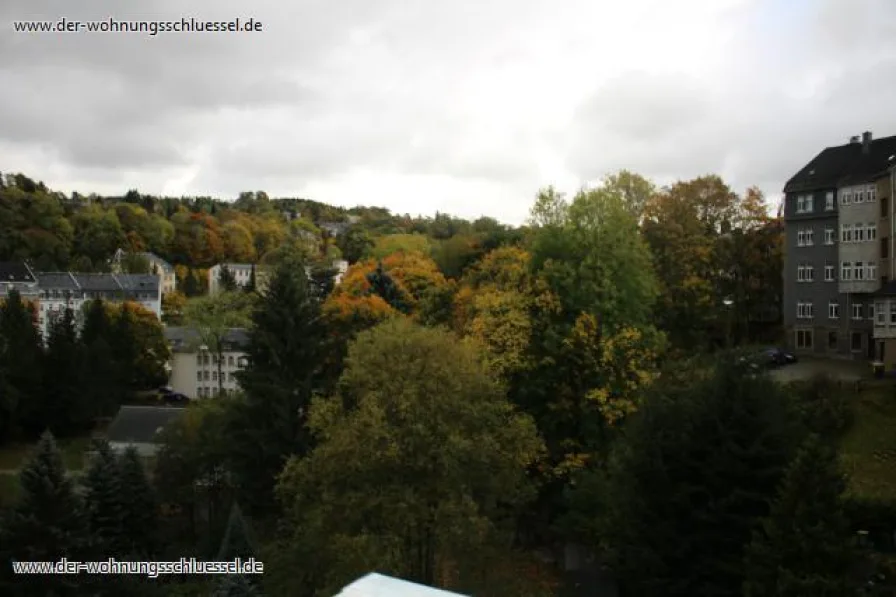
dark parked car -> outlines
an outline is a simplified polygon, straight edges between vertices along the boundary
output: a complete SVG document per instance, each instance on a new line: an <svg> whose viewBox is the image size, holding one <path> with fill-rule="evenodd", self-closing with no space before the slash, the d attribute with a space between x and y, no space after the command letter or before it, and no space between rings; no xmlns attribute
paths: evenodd
<svg viewBox="0 0 896 597"><path fill-rule="evenodd" d="M159 390L159 398L167 404L174 405L186 405L190 399L184 394L173 391L173 389L169 387L161 387Z"/></svg>
<svg viewBox="0 0 896 597"><path fill-rule="evenodd" d="M797 362L797 357L793 354L776 347L772 347L763 349L762 353L768 365L773 367L791 364Z"/></svg>

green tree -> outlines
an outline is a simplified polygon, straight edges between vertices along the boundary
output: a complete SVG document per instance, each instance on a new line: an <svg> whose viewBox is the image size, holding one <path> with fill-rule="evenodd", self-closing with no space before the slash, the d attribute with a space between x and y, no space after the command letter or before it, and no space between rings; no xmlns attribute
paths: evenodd
<svg viewBox="0 0 896 597"><path fill-rule="evenodd" d="M290 556L283 563L295 578L294 592L310 595L329 595L371 568L434 586L439 570L453 567L461 572L456 583L472 591L478 586L472 579L495 563L485 557L489 547L504 545L502 523L533 493L525 468L538 458L542 447L532 419L516 412L486 368L478 348L470 342L460 342L447 330L420 327L404 318L395 318L360 334L350 348L338 396L314 401L310 425L321 442L307 458L292 457L281 478L279 492L293 526L281 549Z"/></svg>
<svg viewBox="0 0 896 597"><path fill-rule="evenodd" d="M92 421L92 413L89 404L85 402L84 388L86 380L84 376L85 364L85 352L78 338L72 310L67 308L60 317L51 320L46 350L42 362L43 371L41 392L42 399L37 410L31 413L34 418L27 424L35 432L49 427L58 437L83 431L89 428Z"/></svg>
<svg viewBox="0 0 896 597"><path fill-rule="evenodd" d="M582 484L598 492L579 496L573 500L599 503L600 517L591 536L592 544L606 546L619 579L630 593L644 596L739 595L745 578L742 561L753 530L768 511L785 471L805 433L796 421L785 391L767 377L754 375L728 359L707 376L691 371L691 381L665 380L626 427L626 434L615 447L605 476L597 472L602 482Z"/></svg>
<svg viewBox="0 0 896 597"><path fill-rule="evenodd" d="M40 335L35 325L33 306L23 301L18 291L12 290L4 300L0 300L0 380L2 384L0 396L0 441L6 438L22 413L34 412L34 390L41 387L41 365L42 353Z"/></svg>
<svg viewBox="0 0 896 597"><path fill-rule="evenodd" d="M4 587L1 592L5 595L75 595L79 582L79 576L53 575L36 576L23 581L21 577L12 578L10 561L57 561L63 557L73 560L86 560L87 532L82 504L75 493L72 481L67 474L53 436L47 431L41 438L33 455L23 466L19 475L21 491L16 504L6 513L0 533L0 552L5 565L0 573Z"/></svg>
<svg viewBox="0 0 896 597"><path fill-rule="evenodd" d="M77 211L72 218L73 230L73 254L86 256L95 264L109 259L118 248L125 245L126 239L115 211L106 210L99 206L94 205Z"/></svg>
<svg viewBox="0 0 896 597"><path fill-rule="evenodd" d="M91 458L82 480L86 515L96 555L106 555L120 557L125 556L124 509L121 480L117 458L106 441L95 441Z"/></svg>
<svg viewBox="0 0 896 597"><path fill-rule="evenodd" d="M235 291L226 291L215 294L191 299L187 304L185 311L185 319L188 326L196 330L200 342L212 353L217 369L218 388L219 394L223 393L224 373L223 375L224 353L227 349L226 339L231 329L249 327L253 302L251 295Z"/></svg>
<svg viewBox="0 0 896 597"><path fill-rule="evenodd" d="M368 233L360 227L351 227L342 235L336 238L336 243L341 251L344 258L351 264L353 264L365 257L374 246L374 242Z"/></svg>
<svg viewBox="0 0 896 597"><path fill-rule="evenodd" d="M88 410L93 417L112 415L126 392L116 368L112 342L112 323L107 306L102 300L93 300L85 305L85 317L80 338L84 352L84 379L90 379L90 383L81 387Z"/></svg>
<svg viewBox="0 0 896 597"><path fill-rule="evenodd" d="M642 217L644 208L650 199L656 192L656 187L652 182L640 175L626 170L621 170L605 177L602 182L602 187L609 192L616 194L620 197L627 212L638 220Z"/></svg>
<svg viewBox="0 0 896 597"><path fill-rule="evenodd" d="M118 472L120 483L120 493L123 509L122 540L122 545L127 555L148 558L155 553L158 524L158 505L154 488L150 483L140 457L135 448L129 447L118 459Z"/></svg>
<svg viewBox="0 0 896 597"><path fill-rule="evenodd" d="M838 468L836 451L818 436L812 435L804 444L785 475L778 496L747 549L745 581L743 593L744 597L843 597L856 595L856 582L852 576L857 559L853 535L847 518L844 513L843 496L846 484Z"/></svg>
<svg viewBox="0 0 896 597"><path fill-rule="evenodd" d="M233 292L239 289L235 276L228 266L226 264L221 267L218 281L222 291L227 292Z"/></svg>
<svg viewBox="0 0 896 597"><path fill-rule="evenodd" d="M137 253L131 252L126 254L121 264L122 273L133 274L148 274L152 273L152 266L146 256Z"/></svg>
<svg viewBox="0 0 896 597"><path fill-rule="evenodd" d="M234 502L231 507L226 530L217 556L217 561L224 561L238 558L247 559L256 555L256 551L247 522L243 516L237 502Z"/></svg>
<svg viewBox="0 0 896 597"><path fill-rule="evenodd" d="M239 383L246 396L241 405L244 415L235 418L232 433L232 467L241 486L241 501L251 513L260 511L273 500L273 483L287 457L294 454L305 455L312 445L306 425L312 392L321 384L322 352L328 334L320 315L320 303L311 291L305 272L305 264L293 257L284 261L275 269L253 314L247 350L248 366L238 374Z"/></svg>

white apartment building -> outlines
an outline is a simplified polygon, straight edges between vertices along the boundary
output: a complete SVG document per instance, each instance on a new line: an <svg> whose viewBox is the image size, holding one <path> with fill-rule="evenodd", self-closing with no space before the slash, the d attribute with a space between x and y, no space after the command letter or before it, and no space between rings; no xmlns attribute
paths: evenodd
<svg viewBox="0 0 896 597"><path fill-rule="evenodd" d="M222 290L220 280L222 270L226 267L232 274L238 286L242 287L246 287L251 280L253 268L255 268L256 288L262 290L267 280L267 273L263 266L257 266L252 264L242 263L221 263L209 268L208 273L208 282L209 294L216 294Z"/></svg>
<svg viewBox="0 0 896 597"><path fill-rule="evenodd" d="M225 337L219 380L219 368L214 348L203 344L199 333L195 329L183 327L167 327L164 332L171 350L169 386L175 391L195 400L219 396L219 388L226 394L230 394L240 389L235 374L246 366L245 348L248 343L247 330L240 328L229 329Z"/></svg>

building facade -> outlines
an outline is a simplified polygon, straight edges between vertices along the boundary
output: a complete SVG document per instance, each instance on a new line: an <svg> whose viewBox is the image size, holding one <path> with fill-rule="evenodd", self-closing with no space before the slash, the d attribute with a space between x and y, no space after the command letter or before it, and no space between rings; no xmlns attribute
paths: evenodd
<svg viewBox="0 0 896 597"><path fill-rule="evenodd" d="M788 333L788 344L799 352L828 354L853 358L877 358L878 346L874 341L877 303L877 294L889 279L892 268L889 261L892 232L889 185L880 181L890 178L888 164L896 150L896 137L873 140L871 133L867 132L860 137L853 137L847 145L826 148L790 179L785 187L784 323Z"/></svg>
<svg viewBox="0 0 896 597"><path fill-rule="evenodd" d="M248 343L248 335L245 329L235 328L228 330L224 338L221 366L218 366L218 356L212 347L203 344L199 332L195 329L183 327L167 327L164 332L171 351L169 386L176 392L183 394L191 399L217 397L222 390L226 395L240 390L235 374L246 366L246 356L245 349Z"/></svg>
<svg viewBox="0 0 896 597"><path fill-rule="evenodd" d="M875 344L876 359L888 369L896 368L896 278L896 259L894 241L896 234L896 220L893 216L894 200L896 196L896 164L892 164L888 170L887 174L878 180L877 193L881 216L879 226L880 235L879 248L880 252L879 269L881 273L881 287L875 294L875 303L874 312L875 318L873 335Z"/></svg>
<svg viewBox="0 0 896 597"><path fill-rule="evenodd" d="M208 270L208 282L209 294L216 294L222 290L220 279L222 271L225 267L230 271L239 287L246 287L251 282L253 269L255 272L255 284L257 290L262 291L266 285L268 277L267 270L263 267L252 264L244 263L224 263L215 265Z"/></svg>
<svg viewBox="0 0 896 597"><path fill-rule="evenodd" d="M133 254L146 260L150 267L150 274L159 276L161 283L161 291L163 294L176 291L176 273L174 267L162 258L150 252L139 252ZM112 259L112 269L113 273L122 273L122 261L127 257L128 253L122 249L118 249Z"/></svg>
<svg viewBox="0 0 896 597"><path fill-rule="evenodd" d="M128 301L138 303L161 319L161 285L159 276L139 274L74 273L70 272L37 272L35 276L37 280L38 326L42 337L46 340L51 323L63 315L67 308L72 309L79 327L83 322L83 308L89 301L99 299L113 303Z"/></svg>

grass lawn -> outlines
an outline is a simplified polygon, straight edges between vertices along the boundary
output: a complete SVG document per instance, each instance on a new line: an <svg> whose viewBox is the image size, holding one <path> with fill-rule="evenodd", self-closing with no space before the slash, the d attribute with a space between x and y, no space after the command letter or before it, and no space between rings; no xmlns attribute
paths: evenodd
<svg viewBox="0 0 896 597"><path fill-rule="evenodd" d="M849 477L849 492L859 496L896 499L896 386L869 388L853 396L855 422L841 442L841 452L845 471Z"/></svg>
<svg viewBox="0 0 896 597"><path fill-rule="evenodd" d="M57 440L66 468L70 470L80 470L84 463L84 454L90 443L90 435ZM0 447L0 470L18 469L33 451L35 444L13 444Z"/></svg>

